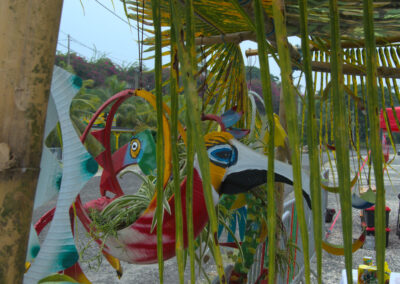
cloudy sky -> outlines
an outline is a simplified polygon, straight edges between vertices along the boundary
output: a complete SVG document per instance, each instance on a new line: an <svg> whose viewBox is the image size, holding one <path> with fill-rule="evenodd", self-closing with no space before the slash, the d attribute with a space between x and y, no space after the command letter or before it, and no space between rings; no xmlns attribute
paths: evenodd
<svg viewBox="0 0 400 284"><path fill-rule="evenodd" d="M68 34L70 38L70 50L89 59L103 56L107 56L117 64L122 65L127 65L136 62L138 58L137 30L134 21L127 22L122 3L117 0L64 0L57 50L66 53L68 44ZM257 45L249 41L241 44L243 52L249 48L256 49ZM279 69L273 60L270 60L271 73L277 76L279 75ZM258 57L253 57L249 59L245 59L245 64L259 66ZM150 68L154 66L153 61L145 61L144 64Z"/></svg>

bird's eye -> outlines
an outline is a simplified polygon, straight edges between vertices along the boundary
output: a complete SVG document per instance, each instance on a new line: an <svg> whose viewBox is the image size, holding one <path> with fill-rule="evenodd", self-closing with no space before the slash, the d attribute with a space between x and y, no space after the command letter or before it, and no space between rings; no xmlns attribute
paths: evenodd
<svg viewBox="0 0 400 284"><path fill-rule="evenodd" d="M132 158L137 158L137 157L140 152L140 142L137 138L133 138L131 141L130 154Z"/></svg>
<svg viewBox="0 0 400 284"><path fill-rule="evenodd" d="M230 150L221 150L219 151L214 151L214 156L215 156L222 160L229 160L232 154L232 151Z"/></svg>
<svg viewBox="0 0 400 284"><path fill-rule="evenodd" d="M236 148L230 145L217 145L208 149L208 154L211 161L212 162L217 165L225 168L230 166L236 163L237 159L237 152Z"/></svg>

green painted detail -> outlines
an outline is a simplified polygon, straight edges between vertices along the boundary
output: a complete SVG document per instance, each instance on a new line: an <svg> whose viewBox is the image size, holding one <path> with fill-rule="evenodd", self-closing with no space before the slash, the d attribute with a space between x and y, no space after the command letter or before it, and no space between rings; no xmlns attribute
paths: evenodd
<svg viewBox="0 0 400 284"><path fill-rule="evenodd" d="M73 85L78 89L80 89L82 86L82 79L80 77L76 76L74 76L72 80Z"/></svg>
<svg viewBox="0 0 400 284"><path fill-rule="evenodd" d="M55 283L59 284L64 283L79 283L69 276L63 274L59 274L57 273L55 274L54 274L47 276L39 281L38 284L44 284Z"/></svg>
<svg viewBox="0 0 400 284"><path fill-rule="evenodd" d="M61 187L62 179L62 174L60 173L56 176L55 185L57 190L59 191Z"/></svg>
<svg viewBox="0 0 400 284"><path fill-rule="evenodd" d="M67 245L62 248L63 252L64 250L65 252L59 255L59 262L64 269L67 268L71 267L73 265L78 261L79 257L79 255L74 245Z"/></svg>
<svg viewBox="0 0 400 284"><path fill-rule="evenodd" d="M251 193L246 193L245 197L247 205L247 212L246 223L245 236L242 244L243 258L239 255L236 264L235 262L234 271L247 274L254 261L254 256L258 246L261 242L260 236L261 232L261 224L260 215L262 214L266 217L266 208L261 204L261 200L256 197Z"/></svg>
<svg viewBox="0 0 400 284"><path fill-rule="evenodd" d="M141 141L143 154L138 163L140 168L146 175L153 174L157 166L156 163L156 145L151 131L149 130L144 130L136 135L137 138Z"/></svg>
<svg viewBox="0 0 400 284"><path fill-rule="evenodd" d="M85 166L85 171L90 174L94 174L97 173L98 169L98 165L94 158L90 156L91 157L87 159L84 164Z"/></svg>
<svg viewBox="0 0 400 284"><path fill-rule="evenodd" d="M38 254L40 250L40 246L39 245L35 245L31 247L30 251L32 258L36 258L36 257Z"/></svg>

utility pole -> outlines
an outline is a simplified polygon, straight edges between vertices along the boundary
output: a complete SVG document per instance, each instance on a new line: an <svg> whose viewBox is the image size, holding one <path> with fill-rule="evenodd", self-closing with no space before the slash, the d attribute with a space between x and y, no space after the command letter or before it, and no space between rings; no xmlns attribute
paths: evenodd
<svg viewBox="0 0 400 284"><path fill-rule="evenodd" d="M37 181L39 173L45 119L54 62L62 6L63 0L30 0L28 6L26 1L0 0L0 93L1 97L0 112L0 176L0 283L22 283L25 267L26 252L32 215L32 211Z"/></svg>
<svg viewBox="0 0 400 284"><path fill-rule="evenodd" d="M67 65L70 66L70 36L68 33L67 37L68 41L67 46L68 49L67 54Z"/></svg>

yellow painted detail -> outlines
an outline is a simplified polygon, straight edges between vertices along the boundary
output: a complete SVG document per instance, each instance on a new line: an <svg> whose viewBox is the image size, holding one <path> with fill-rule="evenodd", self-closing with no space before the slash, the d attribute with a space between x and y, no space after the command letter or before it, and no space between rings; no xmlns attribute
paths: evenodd
<svg viewBox="0 0 400 284"><path fill-rule="evenodd" d="M207 134L204 136L206 147L213 147L211 146L228 143L230 142L228 141L234 138L233 135L227 132L211 132Z"/></svg>
<svg viewBox="0 0 400 284"><path fill-rule="evenodd" d="M165 187L171 174L172 167L171 162L171 156L170 133L170 129L168 121L166 116L165 111L170 115L170 112L168 107L164 104L163 107L163 123L164 137L167 139L164 139L164 162L165 160L164 169L164 189ZM156 97L151 93L147 91L143 90L136 90L136 95L143 98L149 102L152 106L155 110L156 108ZM179 126L178 125L178 130L181 135L182 135L179 130Z"/></svg>
<svg viewBox="0 0 400 284"><path fill-rule="evenodd" d="M325 241L322 241L322 248L329 253L335 255L344 255L344 248L343 246L335 245L329 243ZM353 242L352 247L352 251L353 253L362 247L363 244L365 239L365 230L357 240Z"/></svg>
<svg viewBox="0 0 400 284"><path fill-rule="evenodd" d="M287 135L279 120L279 116L276 114L274 114L275 129L274 138L274 143L276 147L279 146L284 146L285 138L286 140ZM269 138L269 134L268 129L265 133L264 138L264 140L263 138L265 144L268 145Z"/></svg>
<svg viewBox="0 0 400 284"><path fill-rule="evenodd" d="M25 273L28 271L31 265L31 263L29 262L25 262Z"/></svg>
<svg viewBox="0 0 400 284"><path fill-rule="evenodd" d="M210 163L209 162L210 166L211 182L214 188L218 193L219 191L219 189L222 182L222 180L225 174L225 169L216 165L212 163Z"/></svg>
<svg viewBox="0 0 400 284"><path fill-rule="evenodd" d="M268 231L267 224L264 219L263 221L262 219L261 227L260 238L261 242L265 241L266 237L267 239Z"/></svg>
<svg viewBox="0 0 400 284"><path fill-rule="evenodd" d="M71 278L73 278L77 281L79 282L77 283L86 284L92 284L92 282L87 278L85 274L81 271L81 272L73 277Z"/></svg>
<svg viewBox="0 0 400 284"><path fill-rule="evenodd" d="M139 140L135 138L136 139L132 139L130 143L130 154L132 158L136 159L139 153L140 153L141 145Z"/></svg>
<svg viewBox="0 0 400 284"><path fill-rule="evenodd" d="M116 270L118 278L119 279L120 279L123 273L122 267L120 263L119 259L116 258L112 256L104 251L103 250L103 254L112 267Z"/></svg>
<svg viewBox="0 0 400 284"><path fill-rule="evenodd" d="M167 117L167 113L170 117L170 110L166 104L163 104L163 122L164 138L165 136L164 143L164 175L163 182L164 190L166 186L171 175L172 167L172 163L171 165L172 158L170 138L170 129ZM141 97L150 103L155 110L156 108L156 97L151 93L147 91L143 90L136 90L135 92L136 96ZM156 207L156 195L155 193L148 207L143 213L143 215L154 210ZM186 143L186 134L182 125L178 121L178 131L181 136L183 141Z"/></svg>
<svg viewBox="0 0 400 284"><path fill-rule="evenodd" d="M155 110L156 108L156 100L155 96L151 93L147 91L143 90L136 90L136 95L145 99L152 105ZM181 137L185 144L186 144L187 139L186 138L186 133L184 128L182 124L178 121L178 132L181 136ZM162 115L166 116L166 113L170 118L171 114L171 111L169 107L164 103L163 104L163 108L164 114ZM170 137L168 136L164 136L168 138Z"/></svg>
<svg viewBox="0 0 400 284"><path fill-rule="evenodd" d="M105 124L106 122L105 113L101 113L96 119L93 125L94 126L106 125ZM84 123L89 124L91 117L84 117L83 120ZM116 122L116 118L113 118L112 124L114 125Z"/></svg>
<svg viewBox="0 0 400 284"><path fill-rule="evenodd" d="M245 194L241 193L241 194L236 195L236 198L230 209L233 210L240 208L246 205Z"/></svg>
<svg viewBox="0 0 400 284"><path fill-rule="evenodd" d="M327 186L321 183L321 187L325 190L332 193L339 193L339 187L333 187ZM358 179L359 174L356 174L354 178L352 180L350 186L350 188L354 187L354 186L356 183Z"/></svg>

